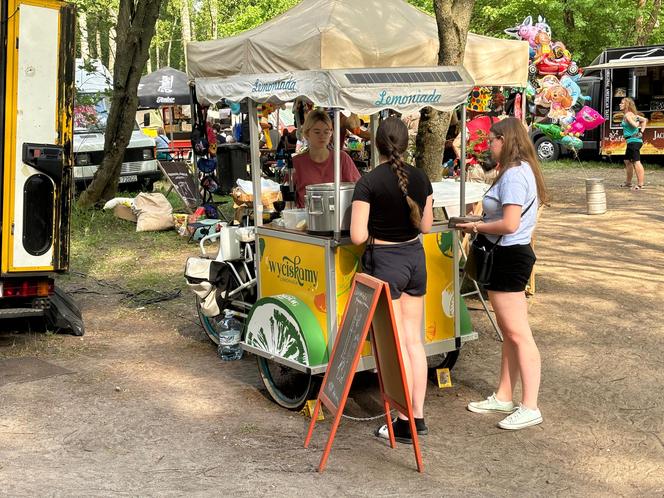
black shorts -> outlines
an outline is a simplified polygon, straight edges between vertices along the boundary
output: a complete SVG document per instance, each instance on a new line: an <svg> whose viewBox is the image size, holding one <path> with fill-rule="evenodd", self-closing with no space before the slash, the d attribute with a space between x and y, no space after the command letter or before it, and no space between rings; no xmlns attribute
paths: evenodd
<svg viewBox="0 0 664 498"><path fill-rule="evenodd" d="M363 272L389 283L391 299L399 299L404 292L412 296L423 296L426 292L427 278L425 253L421 243L419 239L413 241L396 244L376 244L368 245L362 257Z"/></svg>
<svg viewBox="0 0 664 498"><path fill-rule="evenodd" d="M533 269L536 259L534 252L530 244L523 245L499 246L494 248L493 257L493 265L488 284L484 285L485 290L508 292L523 292L525 289ZM491 244L482 234L477 237L486 244L490 246Z"/></svg>
<svg viewBox="0 0 664 498"><path fill-rule="evenodd" d="M625 154L624 159L633 162L640 161L640 151L643 145L643 142L628 142Z"/></svg>

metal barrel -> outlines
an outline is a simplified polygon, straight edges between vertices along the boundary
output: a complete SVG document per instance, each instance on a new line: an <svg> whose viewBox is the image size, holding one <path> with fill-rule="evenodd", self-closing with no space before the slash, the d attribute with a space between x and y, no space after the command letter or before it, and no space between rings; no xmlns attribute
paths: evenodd
<svg viewBox="0 0 664 498"><path fill-rule="evenodd" d="M607 209L606 204L606 196L604 184L604 180L601 178L588 178L586 181L587 212L587 214L592 215L601 214L605 213Z"/></svg>

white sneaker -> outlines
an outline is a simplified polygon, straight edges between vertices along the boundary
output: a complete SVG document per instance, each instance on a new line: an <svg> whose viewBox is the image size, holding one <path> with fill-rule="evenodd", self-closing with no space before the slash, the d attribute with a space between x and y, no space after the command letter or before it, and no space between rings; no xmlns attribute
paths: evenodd
<svg viewBox="0 0 664 498"><path fill-rule="evenodd" d="M517 430L536 425L542 423L543 420L539 409L530 409L522 405L521 404L516 411L498 423L498 426L503 429L510 430Z"/></svg>
<svg viewBox="0 0 664 498"><path fill-rule="evenodd" d="M485 400L476 402L470 402L467 406L468 410L475 413L492 413L496 412L501 413L512 413L515 409L513 402L511 401L504 402L497 399L495 393L494 393Z"/></svg>

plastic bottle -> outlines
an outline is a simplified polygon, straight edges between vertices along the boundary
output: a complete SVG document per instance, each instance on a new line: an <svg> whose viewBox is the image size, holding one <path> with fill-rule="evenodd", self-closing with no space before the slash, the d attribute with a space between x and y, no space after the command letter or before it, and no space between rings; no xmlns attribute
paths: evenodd
<svg viewBox="0 0 664 498"><path fill-rule="evenodd" d="M239 360L242 356L243 351L239 343L241 339L242 331L242 325L233 315L231 310L225 310L225 316L219 323L219 338L218 355L221 359L226 361Z"/></svg>

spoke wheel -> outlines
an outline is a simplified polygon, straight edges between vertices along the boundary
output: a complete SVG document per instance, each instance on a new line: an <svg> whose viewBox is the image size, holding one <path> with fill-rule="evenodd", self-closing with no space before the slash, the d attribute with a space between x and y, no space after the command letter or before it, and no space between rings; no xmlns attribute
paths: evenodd
<svg viewBox="0 0 664 498"><path fill-rule="evenodd" d="M313 375L304 373L259 356L257 356L257 362L261 379L270 396L276 403L285 408L292 410L299 411L305 404L307 400L313 399L317 396L319 387L319 379Z"/></svg>

